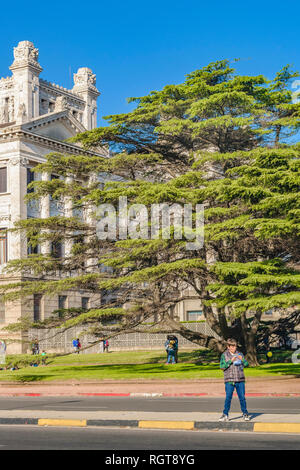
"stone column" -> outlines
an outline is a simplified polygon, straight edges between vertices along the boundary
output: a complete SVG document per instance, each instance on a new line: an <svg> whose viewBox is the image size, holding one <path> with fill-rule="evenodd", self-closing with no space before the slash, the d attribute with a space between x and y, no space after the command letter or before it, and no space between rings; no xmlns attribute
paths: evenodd
<svg viewBox="0 0 300 470"><path fill-rule="evenodd" d="M65 217L69 218L73 216L73 204L72 197L70 196L65 196L64 199L64 213ZM73 240L71 239L66 239L64 244L65 246L65 256L68 257L71 253L72 246L73 244ZM75 179L71 176L67 176L65 182L66 180L66 184L72 185L74 180ZM68 233L69 237L72 233Z"/></svg>
<svg viewBox="0 0 300 470"><path fill-rule="evenodd" d="M14 157L10 158L8 166L9 189L11 194L10 213L11 219L10 228L13 228L15 223L19 221L27 218L27 205L24 200L27 190L27 171L28 159L19 155ZM19 232L9 232L8 237L9 248L8 253L9 259L20 259L27 256L27 237L23 233ZM19 318L28 313L25 303L21 300L14 300L16 301L6 303L6 324L18 321ZM13 334L5 332L5 337L12 339L16 339L18 343L13 343L9 348L9 353L25 353L27 349L27 334L23 332Z"/></svg>
<svg viewBox="0 0 300 470"><path fill-rule="evenodd" d="M90 203L84 211L84 218L86 223L92 228L96 228L96 220L95 213L96 207L91 204ZM86 262L87 270L88 272L92 272L96 269L97 259L93 258L89 258ZM96 183L98 179L96 174L92 174L89 178L89 180L88 185L91 186ZM87 243L94 237L88 235L85 239Z"/></svg>
<svg viewBox="0 0 300 470"><path fill-rule="evenodd" d="M79 95L85 102L85 107L82 118L82 122L85 127L89 130L96 127L97 123L97 99L100 94L96 87L96 76L89 68L83 67L85 68L80 68L76 74L74 74L74 84L73 91Z"/></svg>
<svg viewBox="0 0 300 470"><path fill-rule="evenodd" d="M50 216L50 197L51 196L47 195L41 198L40 207L41 208L40 213L41 218L49 218ZM42 254L46 254L51 252L51 241L47 241L41 244L41 252ZM44 172L43 174L42 172L42 181L48 181L49 179L49 174Z"/></svg>
<svg viewBox="0 0 300 470"><path fill-rule="evenodd" d="M18 123L25 122L35 117L39 116L39 74L41 73L42 69L38 62L38 49L35 48L33 43L29 41L22 41L14 49L14 61L10 68L13 74L14 84L15 106L15 114Z"/></svg>
<svg viewBox="0 0 300 470"><path fill-rule="evenodd" d="M27 190L27 171L28 159L21 156L11 157L9 161L9 174L10 184L9 184L11 195L11 220L12 228L18 220L27 219L27 206L24 200ZM9 254L11 259L18 259L27 255L27 238L20 232L12 232L9 234L10 242Z"/></svg>

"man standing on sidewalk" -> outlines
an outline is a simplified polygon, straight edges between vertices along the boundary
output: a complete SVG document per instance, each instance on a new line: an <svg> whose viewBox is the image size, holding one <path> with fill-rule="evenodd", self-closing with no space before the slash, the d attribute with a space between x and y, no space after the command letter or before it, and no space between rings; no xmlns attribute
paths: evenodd
<svg viewBox="0 0 300 470"><path fill-rule="evenodd" d="M244 358L243 354L237 351L237 342L233 339L227 339L227 350L221 355L220 367L224 372L225 391L226 393L225 403L223 413L219 420L224 422L229 420L229 412L234 389L236 389L244 419L245 421L249 421L249 417L245 397L245 378L243 369L248 366L248 362Z"/></svg>

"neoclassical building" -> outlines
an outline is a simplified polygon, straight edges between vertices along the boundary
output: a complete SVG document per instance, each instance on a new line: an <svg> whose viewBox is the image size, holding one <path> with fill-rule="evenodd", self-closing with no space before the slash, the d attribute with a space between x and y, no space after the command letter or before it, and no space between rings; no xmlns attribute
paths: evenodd
<svg viewBox="0 0 300 470"><path fill-rule="evenodd" d="M33 217L47 217L59 214L70 215L71 208L66 205L59 205L46 197L38 204L26 203L24 199L28 190L27 185L34 178L51 178L51 175L38 175L29 170L37 164L44 162L47 154L54 151L74 155L84 153L80 147L65 141L78 133L97 127L97 100L100 94L96 87L96 77L89 68L82 67L74 75L74 87L70 90L40 78L42 68L39 63L38 51L32 42L22 41L14 49L14 59L10 68L11 76L0 79L0 283L6 283L13 279L3 272L8 260L25 257L33 251L19 233L7 232L18 220ZM0 339L12 340L15 342L8 342L8 353L19 353L28 351L28 339L25 333L15 335L9 334L1 329L25 316L35 320L42 320L51 315L53 311L62 308L81 307L86 308L99 305L100 296L84 291L69 291L52 297L36 295L25 301L0 303ZM198 297L191 291L188 298L177 305L174 314L182 321L192 320L197 321L201 319L201 305ZM95 155L95 152L84 151L85 154ZM21 280L15 277L15 281Z"/></svg>
<svg viewBox="0 0 300 470"><path fill-rule="evenodd" d="M30 217L49 217L58 213L63 214L70 211L70 207L61 207L46 198L39 204L27 204L24 200L27 190L27 185L36 175L29 170L36 165L45 161L45 155L53 151L75 155L84 153L80 147L64 141L80 132L94 128L97 124L97 100L100 94L96 87L96 77L89 68L82 67L74 75L74 87L70 90L40 78L42 68L39 63L38 51L32 42L22 41L14 49L14 60L10 68L11 76L0 79L0 282L7 282L12 279L3 270L8 260L25 257L30 252L30 248L20 234L7 232L18 220ZM0 303L0 329L25 315L35 319L45 319L57 308L85 307L93 306L99 299L94 298L87 292L68 292L63 295L47 298L37 295L25 302L13 302ZM8 352L26 352L28 346L25 335L18 335L14 343L8 344ZM0 330L1 339L12 337ZM52 177L48 175L41 175L41 179Z"/></svg>

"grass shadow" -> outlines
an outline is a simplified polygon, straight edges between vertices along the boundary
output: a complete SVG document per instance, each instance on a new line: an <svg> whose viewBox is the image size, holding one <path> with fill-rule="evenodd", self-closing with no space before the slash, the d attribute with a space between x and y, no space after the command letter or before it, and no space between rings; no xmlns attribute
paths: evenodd
<svg viewBox="0 0 300 470"><path fill-rule="evenodd" d="M50 375L42 375L36 374L38 375L29 375L17 376L13 377L13 380L17 382L27 383L40 382L46 380L48 379L46 378L51 378L54 376Z"/></svg>
<svg viewBox="0 0 300 470"><path fill-rule="evenodd" d="M294 375L296 378L300 376L300 364L289 363L287 364L268 364L267 366L263 367L263 369L266 374L281 375Z"/></svg>

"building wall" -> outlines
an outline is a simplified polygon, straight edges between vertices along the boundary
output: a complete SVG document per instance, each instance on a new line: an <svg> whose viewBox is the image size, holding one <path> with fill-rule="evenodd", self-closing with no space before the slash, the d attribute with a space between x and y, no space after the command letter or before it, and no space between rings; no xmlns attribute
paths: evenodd
<svg viewBox="0 0 300 470"><path fill-rule="evenodd" d="M16 221L30 217L47 217L57 213L71 215L70 207L50 202L49 197L45 197L41 201L27 204L24 199L27 192L27 169L45 161L46 155L53 151L80 155L82 149L62 141L78 133L97 126L97 100L99 93L96 87L96 78L90 69L83 67L74 75L74 89L69 90L40 78L42 68L39 63L38 49L29 41L21 41L14 49L14 59L10 69L12 76L0 80L0 168L7 168L7 190L0 192L0 229L12 229ZM0 310L0 337L8 342L7 353L24 352L28 349L28 337L25 333L12 334L2 329L9 324L14 323L21 318L34 318L34 299L31 295L28 299L2 303ZM27 242L22 234L7 232L7 260L18 259L27 256ZM100 295L82 291L60 293L68 298L66 307L81 307L82 297L90 297L90 307L100 304ZM48 319L59 306L59 296L42 296L40 304L40 320ZM13 279L5 273L6 263L0 262L0 283L22 280L17 278ZM48 179L50 175L38 175L38 179ZM40 247L47 251L48 247Z"/></svg>

